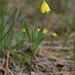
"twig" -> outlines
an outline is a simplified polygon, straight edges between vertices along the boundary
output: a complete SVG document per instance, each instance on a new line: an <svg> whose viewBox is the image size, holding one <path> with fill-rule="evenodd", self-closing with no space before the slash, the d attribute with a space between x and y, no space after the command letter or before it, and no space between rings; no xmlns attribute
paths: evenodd
<svg viewBox="0 0 75 75"><path fill-rule="evenodd" d="M13 61L11 58L9 58L13 64L19 71L23 73Z"/></svg>
<svg viewBox="0 0 75 75"><path fill-rule="evenodd" d="M9 56L9 52L7 52L7 57L6 66L6 70L4 74L5 75L7 75L8 71L8 66Z"/></svg>
<svg viewBox="0 0 75 75"><path fill-rule="evenodd" d="M6 69L1 65L0 68L0 70L3 70L5 72Z"/></svg>
<svg viewBox="0 0 75 75"><path fill-rule="evenodd" d="M10 69L8 67L8 71L12 74L10 75L14 75Z"/></svg>
<svg viewBox="0 0 75 75"><path fill-rule="evenodd" d="M63 71L61 72L57 72L55 73L56 75L61 74L72 73L70 74L75 73L75 71ZM51 75L55 74L53 73L51 73Z"/></svg>
<svg viewBox="0 0 75 75"><path fill-rule="evenodd" d="M55 49L60 50L61 49L65 50L65 49L69 50L73 50L73 47L63 47L65 48L59 47L53 47L45 46L47 47L40 46L42 49L42 47L47 50L57 50Z"/></svg>

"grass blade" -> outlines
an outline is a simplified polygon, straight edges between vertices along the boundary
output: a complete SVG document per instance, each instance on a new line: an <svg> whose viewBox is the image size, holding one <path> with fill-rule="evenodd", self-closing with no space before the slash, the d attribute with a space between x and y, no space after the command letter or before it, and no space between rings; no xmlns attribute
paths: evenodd
<svg viewBox="0 0 75 75"><path fill-rule="evenodd" d="M33 54L34 54L39 46L45 38L44 36L38 40L35 41L34 45L34 49Z"/></svg>
<svg viewBox="0 0 75 75"><path fill-rule="evenodd" d="M9 29L0 40L0 41L4 39L8 34L11 30L15 24L17 20L20 8L19 8L16 14L16 16L12 25Z"/></svg>
<svg viewBox="0 0 75 75"><path fill-rule="evenodd" d="M66 38L63 44L63 48L64 47L68 39L68 38L72 31L73 26L74 28L74 24L75 16L72 22L72 24L69 30Z"/></svg>
<svg viewBox="0 0 75 75"><path fill-rule="evenodd" d="M41 28L37 35L36 40L37 40L43 36L44 36L43 31L45 26Z"/></svg>
<svg viewBox="0 0 75 75"><path fill-rule="evenodd" d="M29 39L30 42L30 33L27 25L25 21L24 23L25 29L28 37Z"/></svg>

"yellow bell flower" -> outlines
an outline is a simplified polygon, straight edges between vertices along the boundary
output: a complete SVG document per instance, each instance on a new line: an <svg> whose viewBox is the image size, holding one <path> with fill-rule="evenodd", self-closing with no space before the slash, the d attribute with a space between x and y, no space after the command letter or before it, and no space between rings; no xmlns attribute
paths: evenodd
<svg viewBox="0 0 75 75"><path fill-rule="evenodd" d="M52 33L53 38L54 37L55 37L59 36L55 33Z"/></svg>
<svg viewBox="0 0 75 75"><path fill-rule="evenodd" d="M44 34L48 32L49 31L44 28L43 32ZM38 33L40 30L41 29L38 29Z"/></svg>
<svg viewBox="0 0 75 75"><path fill-rule="evenodd" d="M51 10L47 3L43 0L43 2L41 6L41 12L43 13L51 11Z"/></svg>
<svg viewBox="0 0 75 75"><path fill-rule="evenodd" d="M49 31L44 28L43 32L44 34L48 32Z"/></svg>
<svg viewBox="0 0 75 75"><path fill-rule="evenodd" d="M26 30L24 29L21 31L26 32Z"/></svg>
<svg viewBox="0 0 75 75"><path fill-rule="evenodd" d="M38 33L40 30L41 29L38 29Z"/></svg>

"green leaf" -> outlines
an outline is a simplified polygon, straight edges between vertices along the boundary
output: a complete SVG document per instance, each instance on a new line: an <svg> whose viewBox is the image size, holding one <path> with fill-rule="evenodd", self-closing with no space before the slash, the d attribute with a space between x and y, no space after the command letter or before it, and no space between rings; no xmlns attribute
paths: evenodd
<svg viewBox="0 0 75 75"><path fill-rule="evenodd" d="M17 10L17 8L13 13L5 24L3 28L4 30L5 28L9 23L15 14Z"/></svg>
<svg viewBox="0 0 75 75"><path fill-rule="evenodd" d="M7 35L10 36L8 35L13 28L17 20L20 8L19 8L17 12L14 20L8 31L6 32L2 38L0 38L0 41L2 41Z"/></svg>
<svg viewBox="0 0 75 75"><path fill-rule="evenodd" d="M27 25L25 21L24 23L26 32L29 39L30 42L30 33Z"/></svg>
<svg viewBox="0 0 75 75"><path fill-rule="evenodd" d="M4 32L4 30L9 23L13 17L17 10L18 9L16 9L8 20L5 24L3 28L4 29L0 28L3 30ZM0 32L0 36L2 33L3 32Z"/></svg>
<svg viewBox="0 0 75 75"><path fill-rule="evenodd" d="M38 33L36 39L37 40L43 36L44 36L43 32L44 28L43 26Z"/></svg>
<svg viewBox="0 0 75 75"><path fill-rule="evenodd" d="M33 21L33 27L35 24L35 17Z"/></svg>
<svg viewBox="0 0 75 75"><path fill-rule="evenodd" d="M32 37L33 43L35 40L35 33L33 29L32 31Z"/></svg>
<svg viewBox="0 0 75 75"><path fill-rule="evenodd" d="M34 54L38 47L45 38L43 32L43 30L45 26L41 28L37 35L35 40L33 44L33 54Z"/></svg>
<svg viewBox="0 0 75 75"><path fill-rule="evenodd" d="M34 43L33 48L34 46L33 54L34 54L39 46L45 38L46 37L42 37L41 39L40 37L38 41L37 39Z"/></svg>
<svg viewBox="0 0 75 75"><path fill-rule="evenodd" d="M11 42L13 34L13 28L8 35L4 40L5 40L4 46L5 48L8 44L9 46L10 41ZM6 41L6 39L7 39L7 40Z"/></svg>

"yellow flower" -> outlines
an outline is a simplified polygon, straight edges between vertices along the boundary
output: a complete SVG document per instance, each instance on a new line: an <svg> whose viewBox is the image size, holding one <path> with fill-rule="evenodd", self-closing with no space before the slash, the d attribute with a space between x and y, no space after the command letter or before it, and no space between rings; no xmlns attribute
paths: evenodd
<svg viewBox="0 0 75 75"><path fill-rule="evenodd" d="M49 31L44 28L43 32L44 34ZM38 29L38 33L40 30L41 29Z"/></svg>
<svg viewBox="0 0 75 75"><path fill-rule="evenodd" d="M52 33L53 38L54 37L55 37L59 36L55 33Z"/></svg>
<svg viewBox="0 0 75 75"><path fill-rule="evenodd" d="M49 31L44 28L43 32L44 34L48 32Z"/></svg>
<svg viewBox="0 0 75 75"><path fill-rule="evenodd" d="M21 31L26 32L26 30L24 29Z"/></svg>
<svg viewBox="0 0 75 75"><path fill-rule="evenodd" d="M38 33L40 30L41 29L38 29Z"/></svg>
<svg viewBox="0 0 75 75"><path fill-rule="evenodd" d="M41 8L41 12L43 13L51 11L51 10L46 2L43 0L43 2Z"/></svg>

